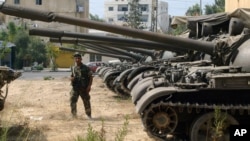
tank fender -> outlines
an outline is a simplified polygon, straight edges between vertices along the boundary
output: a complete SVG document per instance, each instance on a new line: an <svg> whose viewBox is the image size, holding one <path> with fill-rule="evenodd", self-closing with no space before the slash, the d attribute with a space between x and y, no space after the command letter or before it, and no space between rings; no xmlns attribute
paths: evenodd
<svg viewBox="0 0 250 141"><path fill-rule="evenodd" d="M141 114L148 105L154 101L154 100L164 96L172 94L177 92L177 89L174 87L158 87L156 88L151 90L146 93L138 100L136 106L135 104L136 108L136 112L139 114Z"/></svg>
<svg viewBox="0 0 250 141"><path fill-rule="evenodd" d="M140 67L139 67L135 69L129 74L127 79L129 80L127 81L130 81L135 77L142 72L149 70L152 70L156 68L152 66L142 66Z"/></svg>
<svg viewBox="0 0 250 141"><path fill-rule="evenodd" d="M99 71L98 76L101 76L99 77L103 78L106 72L110 70L112 70L112 68L110 67L107 67L103 68Z"/></svg>
<svg viewBox="0 0 250 141"><path fill-rule="evenodd" d="M130 69L125 70L122 72L121 73L119 76L118 80L116 80L120 82L122 78L128 74L132 71L134 70L134 68L130 68Z"/></svg>
<svg viewBox="0 0 250 141"><path fill-rule="evenodd" d="M152 77L157 75L156 72L156 71L149 70L149 71L142 72L134 77L128 84L127 88L130 90L132 90L135 85L142 80L148 77Z"/></svg>
<svg viewBox="0 0 250 141"><path fill-rule="evenodd" d="M127 88L130 90L134 89L133 88L137 83L141 77L142 75L142 73L138 75L131 80L128 84Z"/></svg>
<svg viewBox="0 0 250 141"><path fill-rule="evenodd" d="M135 85L135 86L131 91L130 93L132 98L132 101L135 105L136 103L147 91L149 86L151 86L153 82L153 77L149 77L144 79L143 78L142 83L138 82L137 84L139 85Z"/></svg>
<svg viewBox="0 0 250 141"><path fill-rule="evenodd" d="M103 82L107 82L106 81L109 76L118 75L122 72L120 71L114 70L116 71L112 71L108 73L108 74L104 76L103 81Z"/></svg>

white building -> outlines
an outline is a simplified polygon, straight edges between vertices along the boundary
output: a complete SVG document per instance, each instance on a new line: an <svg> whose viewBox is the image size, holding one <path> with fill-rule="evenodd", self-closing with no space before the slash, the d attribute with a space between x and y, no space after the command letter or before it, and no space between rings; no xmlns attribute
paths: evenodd
<svg viewBox="0 0 250 141"><path fill-rule="evenodd" d="M153 0L140 0L139 2L139 6L142 12L142 15L141 20L143 24L144 27L146 27L146 30L150 30L155 29L162 30L160 31L164 32L168 31L169 23L168 7L168 3L163 1ZM132 0L105 0L104 11L104 20L109 23L114 24L121 25L125 24L124 19L124 15L129 13L129 5L128 3Z"/></svg>

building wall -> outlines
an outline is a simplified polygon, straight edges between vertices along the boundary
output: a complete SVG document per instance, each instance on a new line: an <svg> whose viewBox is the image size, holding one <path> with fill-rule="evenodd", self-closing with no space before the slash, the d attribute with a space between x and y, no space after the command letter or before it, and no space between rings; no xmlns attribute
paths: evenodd
<svg viewBox="0 0 250 141"><path fill-rule="evenodd" d="M88 18L89 12L89 0L42 0L42 4L40 5L36 5L36 0L20 0L20 4L15 4L15 5L27 7L32 7L32 8L41 10L54 12L62 15L66 15L71 17L84 18ZM13 20L18 24L25 24L29 27L49 28L54 29L62 29L66 31L83 32L87 32L87 29L80 27L77 26L60 23L54 22L49 23L37 21L32 21L28 19L19 18L11 16L6 16L6 22L13 21ZM6 0L7 5L8 4L14 4L14 0Z"/></svg>
<svg viewBox="0 0 250 141"><path fill-rule="evenodd" d="M104 20L109 23L114 24L122 25L126 23L118 20L119 15L122 15L127 14L130 12L128 11L118 11L118 5L129 5L127 4L131 1L129 0L105 0L104 13ZM158 12L156 16L157 18L157 26L158 30L160 27L162 31L165 32L168 30L169 21L168 8L168 2L158 1ZM142 16L147 16L147 21L142 23L147 27L147 31L151 29L152 19L152 5L154 4L155 0L140 0L139 3L141 5L147 5L148 9L147 10L142 12ZM113 11L111 11L110 12L109 7L113 7ZM113 20L113 21L111 20L112 18ZM129 8L127 9L129 10ZM168 23L165 23L166 22Z"/></svg>
<svg viewBox="0 0 250 141"><path fill-rule="evenodd" d="M232 12L238 8L250 8L250 1L248 0L225 0L225 12Z"/></svg>

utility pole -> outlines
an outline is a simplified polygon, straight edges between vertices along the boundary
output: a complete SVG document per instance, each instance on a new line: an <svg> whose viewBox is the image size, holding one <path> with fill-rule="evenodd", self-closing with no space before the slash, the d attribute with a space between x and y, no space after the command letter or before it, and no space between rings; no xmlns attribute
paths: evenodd
<svg viewBox="0 0 250 141"><path fill-rule="evenodd" d="M202 15L202 0L200 0L200 15Z"/></svg>
<svg viewBox="0 0 250 141"><path fill-rule="evenodd" d="M151 10L152 8L151 13L151 31L153 32L157 32L157 22L158 8L158 0L152 0L152 5Z"/></svg>

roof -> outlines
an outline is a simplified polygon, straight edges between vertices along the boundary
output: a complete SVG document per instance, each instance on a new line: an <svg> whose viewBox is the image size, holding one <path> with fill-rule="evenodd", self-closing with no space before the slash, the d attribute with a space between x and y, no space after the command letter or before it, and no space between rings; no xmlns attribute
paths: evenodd
<svg viewBox="0 0 250 141"><path fill-rule="evenodd" d="M10 42L7 42L6 47L11 48L11 47L15 47L16 45ZM3 46L3 42L5 41L0 41L0 48L4 47Z"/></svg>

